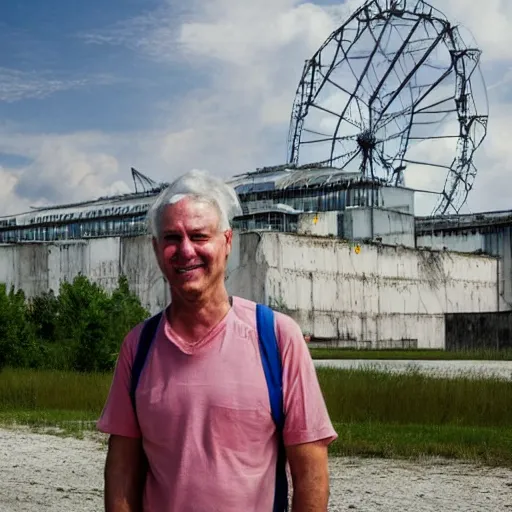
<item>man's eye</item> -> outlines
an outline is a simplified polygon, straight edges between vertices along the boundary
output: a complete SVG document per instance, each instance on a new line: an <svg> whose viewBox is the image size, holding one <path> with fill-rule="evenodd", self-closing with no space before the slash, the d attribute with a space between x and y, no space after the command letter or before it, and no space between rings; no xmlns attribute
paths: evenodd
<svg viewBox="0 0 512 512"><path fill-rule="evenodd" d="M195 234L190 237L192 241L203 241L208 239L208 237L206 235L202 234Z"/></svg>

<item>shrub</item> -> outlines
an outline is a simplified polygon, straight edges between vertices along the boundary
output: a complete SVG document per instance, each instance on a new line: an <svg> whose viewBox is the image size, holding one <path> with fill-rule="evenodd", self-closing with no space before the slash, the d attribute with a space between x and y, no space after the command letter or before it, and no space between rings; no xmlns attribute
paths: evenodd
<svg viewBox="0 0 512 512"><path fill-rule="evenodd" d="M85 372L108 371L113 369L122 340L130 329L149 316L149 312L143 308L137 296L130 291L126 277L120 277L117 288L110 294L80 274L71 283L67 282L61 284L58 297L50 291L27 301L22 291L11 290L8 294L5 285L0 285L0 367L7 365L14 368L40 368L66 370L75 370Z"/></svg>

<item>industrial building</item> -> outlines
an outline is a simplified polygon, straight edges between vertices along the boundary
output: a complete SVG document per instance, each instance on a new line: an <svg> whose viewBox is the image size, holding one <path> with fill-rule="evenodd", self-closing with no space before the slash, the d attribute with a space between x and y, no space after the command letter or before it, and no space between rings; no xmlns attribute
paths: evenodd
<svg viewBox="0 0 512 512"><path fill-rule="evenodd" d="M351 241L377 240L381 242L414 247L414 191L403 187L394 187L380 181L365 179L361 173L348 172L334 168L276 166L251 172L228 180L239 196L244 214L234 220L234 227L240 231L261 230L306 233L337 237ZM29 212L0 218L0 243L49 242L67 240L80 240L101 237L142 235L147 232L146 213L165 184L151 186L135 193L72 204L33 209ZM311 221L306 220L312 215Z"/></svg>
<svg viewBox="0 0 512 512"><path fill-rule="evenodd" d="M430 217L417 217L415 222L416 238L416 246L420 248L425 247L437 250L476 254L485 254L499 258L500 263L499 276L501 294L508 307L512 307L512 211L483 212L474 214L466 214Z"/></svg>
<svg viewBox="0 0 512 512"><path fill-rule="evenodd" d="M234 250L229 262L227 285L230 292L271 305L290 314L315 341L362 348L379 347L446 348L447 315L457 313L489 313L508 310L512 279L510 273L510 216L504 213L430 218L414 218L414 191L403 187L394 187L333 168L294 168L278 166L236 176L229 180L239 195L244 214L235 220ZM0 219L0 281L34 296L50 289L57 291L62 283L82 273L108 290L115 288L119 275L124 274L144 305L154 312L168 304L169 293L153 255L145 217L147 210L161 189L162 185L127 195L43 209Z"/></svg>
<svg viewBox="0 0 512 512"><path fill-rule="evenodd" d="M502 324L491 315L512 310L512 212L446 216L447 211L460 211L477 175L473 156L486 136L488 113L474 89L481 51L464 45L456 26L422 0L395 2L367 1L330 35L304 67L291 112L286 163L236 175L228 180L239 196L243 213L234 220L234 245L228 265L227 285L230 292L270 305L293 316L313 341L365 348L449 348L467 346L470 339L481 346L512 346L512 316ZM61 283L82 273L108 290L115 288L119 275L124 274L146 308L155 313L169 302L169 291L154 258L146 220L147 211L165 185L155 182L132 168L135 193L43 208L0 218L0 281L34 296L52 289L57 293ZM432 217L414 217L415 191L405 186L407 172L427 172L431 166L446 171L444 190L434 191L440 196ZM453 145L455 152L444 161L438 160L434 144L444 149ZM414 155L413 145L429 142L431 150ZM463 330L475 320L477 327L470 333Z"/></svg>

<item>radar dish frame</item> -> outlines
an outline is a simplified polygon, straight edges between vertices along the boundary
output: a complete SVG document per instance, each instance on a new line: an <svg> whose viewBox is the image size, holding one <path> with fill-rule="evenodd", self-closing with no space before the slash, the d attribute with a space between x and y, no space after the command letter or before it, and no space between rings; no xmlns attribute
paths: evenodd
<svg viewBox="0 0 512 512"><path fill-rule="evenodd" d="M487 112L483 113L477 108L472 92L472 76L478 71L481 53L479 49L466 47L457 26L451 24L441 12L422 0L368 0L331 34L311 59L306 61L293 104L288 137L288 165L298 168L300 151L305 144L330 143L330 150L326 159L310 163L320 166L334 166L346 157L343 167L360 156L362 173L366 178L382 181L395 186L404 185L404 173L408 163L445 168L447 173L444 187L432 214L445 214L451 209L457 213L466 201L478 171L473 162L474 155L486 136L488 120L488 102L485 96ZM376 136L379 124L390 123L385 117L387 110L405 87L410 87L411 78L417 73L437 46L445 44L451 59L449 67L431 84L424 84L425 91L408 107L397 113L411 118L410 122L395 139L400 138L400 146L396 155L391 157L379 149L380 140ZM430 109L444 109L449 100L453 102L450 112L455 113L458 123L459 133L450 138L457 137L456 153L450 165L445 165L411 160L406 157L412 139L421 141L440 137L411 137L414 115L440 113ZM403 53L413 41L413 34L422 22L434 30L435 34L425 48L425 53L407 73L404 80L395 91L387 94L387 99L377 118L371 119L376 101L382 105L381 89ZM360 113L365 102L359 99L358 90L372 68L374 56L379 53L387 59L389 67L371 95L368 103L369 123L359 123L359 133L347 136L340 132L341 123L348 120L351 102L356 103ZM345 62L350 70L350 53L365 30L369 30L375 43L361 75L352 74L357 82L355 90L349 91L329 77ZM307 117L314 108L338 119L333 134L309 131L323 138L307 141L303 140L304 124ZM411 29L396 55L388 55L380 46L387 26L410 21ZM335 112L316 102L325 85L333 86L351 97L341 112ZM454 75L455 89L452 97L423 106L424 101L450 74ZM355 149L340 156L335 150L343 142L355 144ZM326 65L323 58L328 47L335 56ZM351 42L347 30L357 23L357 33ZM373 33L372 26L383 26L379 35Z"/></svg>

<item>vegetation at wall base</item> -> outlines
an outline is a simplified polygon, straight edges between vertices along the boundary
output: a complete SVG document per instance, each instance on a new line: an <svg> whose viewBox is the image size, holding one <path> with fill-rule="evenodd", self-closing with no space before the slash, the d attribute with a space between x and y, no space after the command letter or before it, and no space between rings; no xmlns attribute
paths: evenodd
<svg viewBox="0 0 512 512"><path fill-rule="evenodd" d="M40 296L27 299L22 291L7 290L4 284L0 284L0 369L4 366L19 368L72 370L85 372L98 371L109 371L113 369L121 343L129 330L149 316L149 312L142 307L137 296L129 290L128 282L125 276L121 276L115 289L111 294L79 274L72 283L63 282L57 296L51 291Z"/></svg>
<svg viewBox="0 0 512 512"><path fill-rule="evenodd" d="M483 360L502 361L512 361L512 350L496 350L450 351L435 349L382 349L378 350L366 349L325 348L314 347L314 343L310 343L309 348L312 358L316 360L395 360L468 360L479 361Z"/></svg>

